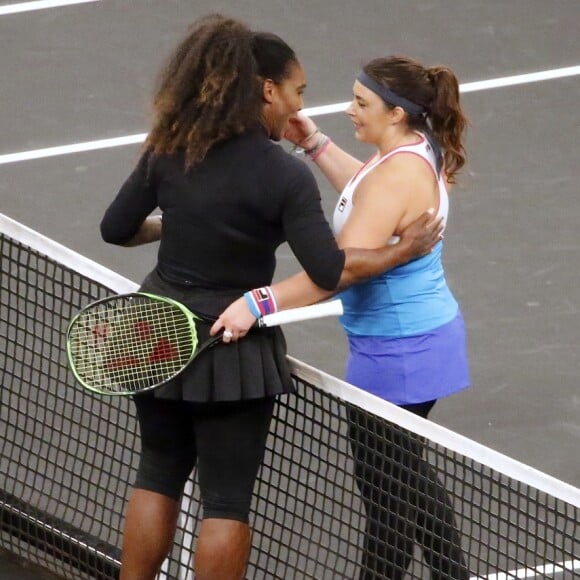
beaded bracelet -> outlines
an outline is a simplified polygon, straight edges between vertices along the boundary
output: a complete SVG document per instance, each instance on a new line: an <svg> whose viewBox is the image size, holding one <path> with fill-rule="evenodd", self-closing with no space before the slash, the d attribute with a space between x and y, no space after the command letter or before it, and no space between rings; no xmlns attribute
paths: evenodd
<svg viewBox="0 0 580 580"><path fill-rule="evenodd" d="M306 155L310 156L311 160L314 161L325 151L332 142L330 138L326 135L321 133L321 135L319 139L315 146L310 149L303 151Z"/></svg>
<svg viewBox="0 0 580 580"><path fill-rule="evenodd" d="M326 137L326 138L322 144L313 152L309 154L310 157L312 161L316 161L328 148L333 142L329 137Z"/></svg>
<svg viewBox="0 0 580 580"><path fill-rule="evenodd" d="M307 143L311 138L322 132L320 130L317 126L312 132L298 143L293 146L292 152L298 154L305 154L307 150L303 146L303 144Z"/></svg>
<svg viewBox="0 0 580 580"><path fill-rule="evenodd" d="M312 133L311 133L301 141L300 140L299 146L302 147L304 143L307 143L311 138L320 133L322 132L320 130L317 126Z"/></svg>
<svg viewBox="0 0 580 580"><path fill-rule="evenodd" d="M249 291L244 293L244 297L253 316L259 318L265 315L274 313L278 310L274 294L269 286L266 286Z"/></svg>

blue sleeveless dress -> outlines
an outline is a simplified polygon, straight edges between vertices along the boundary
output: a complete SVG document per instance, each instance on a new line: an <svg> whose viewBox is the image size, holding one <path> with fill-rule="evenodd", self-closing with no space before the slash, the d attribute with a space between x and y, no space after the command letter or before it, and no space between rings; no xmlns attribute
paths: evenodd
<svg viewBox="0 0 580 580"><path fill-rule="evenodd" d="M441 260L443 244L441 240L430 254L348 289L340 294L344 307L344 313L340 320L348 338L349 352L346 375L348 382L397 405L415 404L434 400L452 394L469 386L469 374L465 327L459 306L447 284ZM431 147L423 135L419 135L419 142L393 150L383 157L372 158L349 182L339 198L334 215L334 233L339 233L351 211L353 194L361 180L378 165L396 154L413 153L423 158L437 175L434 155ZM444 179L438 177L440 200L438 213L447 221L449 206L448 197ZM397 243L398 239L394 236L388 243Z"/></svg>

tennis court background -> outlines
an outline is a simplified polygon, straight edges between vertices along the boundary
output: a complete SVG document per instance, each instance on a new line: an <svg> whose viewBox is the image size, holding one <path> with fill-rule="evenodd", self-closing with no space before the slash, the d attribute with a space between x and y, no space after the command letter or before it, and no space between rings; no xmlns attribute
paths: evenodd
<svg viewBox="0 0 580 580"><path fill-rule="evenodd" d="M364 0L355 4L341 0L182 1L174 0L103 1L0 17L0 136L0 156L16 152L140 133L147 130L147 104L156 71L192 19L213 10L244 18L251 26L279 33L295 48L306 68L309 84L305 101L308 107L348 101L354 75L363 61L378 55L397 53L412 55L430 64L450 64L463 83L580 64L580 44L576 38L580 4L577 0L398 1ZM578 159L580 76L469 93L462 98L472 123L468 140L469 165L453 195L445 258L449 280L464 309L469 335L473 388L438 404L431 418L439 423L578 486L580 479L579 375L580 309ZM155 247L128 249L109 247L100 241L96 224L138 156L138 145L0 165L0 211L13 218L135 280L139 280L154 264ZM287 328L290 354L341 377L346 349L337 321L324 320ZM370 151L354 141L350 124L342 113L317 118L320 126L340 144L365 157ZM296 271L296 264L285 247L279 253L279 275ZM319 179L329 216L336 195Z"/></svg>

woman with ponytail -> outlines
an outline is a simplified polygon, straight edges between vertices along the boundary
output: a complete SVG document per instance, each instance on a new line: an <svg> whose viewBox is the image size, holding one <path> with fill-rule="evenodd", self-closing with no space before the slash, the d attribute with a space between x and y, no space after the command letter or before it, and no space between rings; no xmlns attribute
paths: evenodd
<svg viewBox="0 0 580 580"><path fill-rule="evenodd" d="M277 145L290 119L302 108L305 74L291 47L274 34L253 31L240 22L216 14L198 20L174 52L161 75L153 103L153 121L142 156L100 222L102 237L111 244L132 245L160 240L157 264L140 289L177 299L208 322L197 331L201 342L208 336L211 323L229 302L255 287L270 284L274 273L276 248L287 240L321 296L429 252L440 236L436 220L424 214L403 233L403 242L394 248L340 250L324 217L315 180L307 166ZM264 455L266 439L276 397L293 391L283 334L278 327L252 332L240 342L237 329L227 327L223 344L206 352L177 378L147 394L134 396L140 430L141 453L135 486L127 505L120 580L153 580L172 546L184 485L196 465L203 511L194 562L196 580L240 580L244 577L250 549L249 511L255 479ZM163 215L149 215L159 207Z"/></svg>
<svg viewBox="0 0 580 580"><path fill-rule="evenodd" d="M294 118L284 136L300 146L340 194L334 215L334 228L340 246L372 248L395 247L404 228L429 208L437 208L437 213L446 223L449 205L448 190L466 161L463 138L467 122L460 105L458 82L453 72L445 67L426 68L408 57L390 57L371 60L358 75L353 88L353 100L346 112L354 124L356 138L376 149L366 163L360 162L335 144L304 115ZM426 419L437 400L466 388L469 382L465 329L461 311L446 282L441 259L443 242L439 242L430 254L352 287L340 294L346 311L341 319L350 346L345 380ZM433 468L424 458L424 442L409 433L353 407L350 412L350 435L357 481L368 516L360 580L403 579L412 559L414 544L418 544L435 580L467 580L469 576L451 503ZM271 286L278 302L293 306L309 303L315 296L304 277L298 276ZM225 311L216 326L247 326L241 301Z"/></svg>

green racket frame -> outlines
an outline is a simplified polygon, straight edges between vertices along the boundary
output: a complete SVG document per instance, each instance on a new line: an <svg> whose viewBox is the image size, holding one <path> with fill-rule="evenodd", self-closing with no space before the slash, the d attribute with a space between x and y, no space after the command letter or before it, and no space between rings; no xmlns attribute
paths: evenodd
<svg viewBox="0 0 580 580"><path fill-rule="evenodd" d="M172 299L147 293L137 292L99 299L84 308L69 322L66 338L67 358L71 369L78 382L88 390L101 394L127 396L147 391L162 385L179 375L201 351L221 340L220 336L213 337L196 351L198 344L196 321L200 319L182 304ZM168 328L159 328L164 325L170 326L173 342L169 341L163 333ZM132 317L139 310L139 317ZM164 323L158 322L163 317Z"/></svg>

